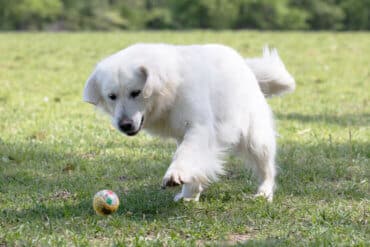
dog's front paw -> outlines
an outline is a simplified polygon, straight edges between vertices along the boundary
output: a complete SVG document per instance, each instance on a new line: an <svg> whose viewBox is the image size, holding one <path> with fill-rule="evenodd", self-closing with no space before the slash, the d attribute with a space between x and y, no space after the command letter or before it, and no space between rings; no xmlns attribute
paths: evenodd
<svg viewBox="0 0 370 247"><path fill-rule="evenodd" d="M162 181L162 189L164 189L167 187L172 187L181 185L185 183L187 178L180 172L176 170L168 170L165 175Z"/></svg>

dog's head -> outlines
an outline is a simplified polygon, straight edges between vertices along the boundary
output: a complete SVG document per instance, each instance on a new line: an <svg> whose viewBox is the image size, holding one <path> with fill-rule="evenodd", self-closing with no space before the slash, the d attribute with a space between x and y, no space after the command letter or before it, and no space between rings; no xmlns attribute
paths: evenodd
<svg viewBox="0 0 370 247"><path fill-rule="evenodd" d="M88 79L85 85L83 96L84 101L95 105L111 116L113 126L122 132L130 136L136 135L143 127L146 116L151 110L153 103L153 95L157 94L161 91L162 85L161 79L156 70L145 64L125 62L114 57L109 57L98 64L93 72Z"/></svg>

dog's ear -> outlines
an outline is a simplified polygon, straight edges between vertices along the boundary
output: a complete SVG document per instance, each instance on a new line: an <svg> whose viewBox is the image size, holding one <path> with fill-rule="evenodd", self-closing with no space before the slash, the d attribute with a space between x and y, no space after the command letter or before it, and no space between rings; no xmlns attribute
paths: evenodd
<svg viewBox="0 0 370 247"><path fill-rule="evenodd" d="M160 91L161 81L159 74L154 70L142 65L142 66L139 67L139 71L144 79L145 82L143 90L143 97L145 98L149 98L154 92L158 92Z"/></svg>
<svg viewBox="0 0 370 247"><path fill-rule="evenodd" d="M100 96L97 79L96 78L96 72L93 72L88 79L85 84L84 92L83 93L83 100L86 102L96 105L98 104L100 97Z"/></svg>

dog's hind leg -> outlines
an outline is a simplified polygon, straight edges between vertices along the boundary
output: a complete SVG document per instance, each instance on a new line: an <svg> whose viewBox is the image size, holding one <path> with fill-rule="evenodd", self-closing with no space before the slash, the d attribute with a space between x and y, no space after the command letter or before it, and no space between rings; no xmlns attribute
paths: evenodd
<svg viewBox="0 0 370 247"><path fill-rule="evenodd" d="M272 202L275 185L276 168L275 163L275 155L276 151L275 134L274 130L272 126L262 126L258 125L257 129L255 128L251 128L248 134L244 139L242 147L244 150L245 155L247 155L247 162L252 163L253 167L255 171L258 176L260 182L256 196L261 196L265 197L268 201Z"/></svg>
<svg viewBox="0 0 370 247"><path fill-rule="evenodd" d="M199 201L199 199L200 195L203 190L203 188L202 184L198 183L190 183L186 184L183 184L182 189L182 191L175 196L174 201L178 201L182 199L185 201Z"/></svg>

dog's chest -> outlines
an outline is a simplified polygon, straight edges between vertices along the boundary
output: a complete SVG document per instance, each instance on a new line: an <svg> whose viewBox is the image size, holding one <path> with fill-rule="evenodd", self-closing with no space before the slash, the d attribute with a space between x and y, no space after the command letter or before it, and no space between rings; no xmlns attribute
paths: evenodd
<svg viewBox="0 0 370 247"><path fill-rule="evenodd" d="M149 133L160 136L168 138L174 138L177 140L181 140L185 134L187 128L188 128L189 124L186 120L181 121L177 121L180 119L172 117L171 116L170 114L156 120L152 122L148 122L145 127L145 128Z"/></svg>

